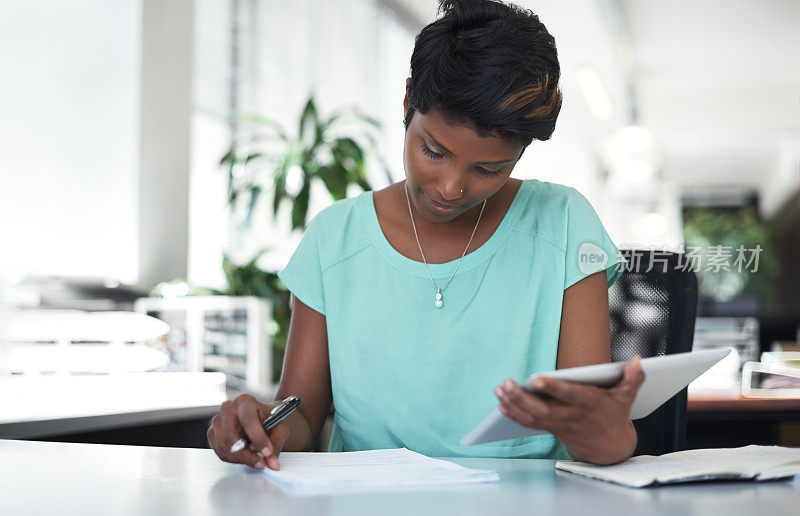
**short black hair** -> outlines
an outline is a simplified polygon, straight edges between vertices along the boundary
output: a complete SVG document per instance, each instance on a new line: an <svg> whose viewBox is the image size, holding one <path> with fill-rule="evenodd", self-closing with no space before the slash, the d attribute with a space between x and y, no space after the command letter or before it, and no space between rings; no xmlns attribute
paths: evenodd
<svg viewBox="0 0 800 516"><path fill-rule="evenodd" d="M533 139L545 141L551 137L561 107L562 95L559 89L560 68L555 41L537 15L515 5L494 0L440 0L438 13L444 15L422 29L416 37L411 60L411 78L408 88L408 108L403 122L407 130L414 112L426 113L431 107L437 109L449 123L472 126L480 136L485 137L495 131L505 138L515 139L526 148Z"/></svg>

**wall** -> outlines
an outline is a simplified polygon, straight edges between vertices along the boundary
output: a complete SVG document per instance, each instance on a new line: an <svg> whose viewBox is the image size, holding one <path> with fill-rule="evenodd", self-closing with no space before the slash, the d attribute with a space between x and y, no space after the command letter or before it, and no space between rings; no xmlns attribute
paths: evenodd
<svg viewBox="0 0 800 516"><path fill-rule="evenodd" d="M192 54L193 0L173 0L166 2L155 0L142 0L142 50L140 116L140 157L138 206L139 270L139 284L147 288L160 281L186 277L188 245L188 208L192 91Z"/></svg>
<svg viewBox="0 0 800 516"><path fill-rule="evenodd" d="M108 276L127 281L137 280L137 150L138 130L139 2L135 0L69 2L42 0L35 2L3 2L0 6L0 109L0 274L15 276L25 273L47 275Z"/></svg>

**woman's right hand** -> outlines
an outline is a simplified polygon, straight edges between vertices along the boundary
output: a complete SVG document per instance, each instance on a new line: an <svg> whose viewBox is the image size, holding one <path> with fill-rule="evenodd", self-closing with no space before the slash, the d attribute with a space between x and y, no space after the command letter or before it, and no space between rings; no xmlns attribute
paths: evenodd
<svg viewBox="0 0 800 516"><path fill-rule="evenodd" d="M213 417L211 426L207 432L208 441L218 457L225 462L246 464L258 470L268 466L275 471L280 469L278 457L289 435L289 429L285 422L279 423L270 429L268 433L264 431L261 424L278 403L260 403L250 394L241 394L232 401L226 401L221 406L221 412ZM241 437L246 435L250 440L250 446L231 454L230 447Z"/></svg>

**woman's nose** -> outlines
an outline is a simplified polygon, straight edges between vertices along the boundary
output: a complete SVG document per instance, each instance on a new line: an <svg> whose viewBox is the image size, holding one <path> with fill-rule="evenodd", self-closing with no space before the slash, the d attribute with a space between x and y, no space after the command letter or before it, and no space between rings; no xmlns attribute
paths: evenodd
<svg viewBox="0 0 800 516"><path fill-rule="evenodd" d="M449 201L458 199L463 196L463 188L457 184L453 183L449 183L444 185L443 185L438 188L440 194L444 200Z"/></svg>

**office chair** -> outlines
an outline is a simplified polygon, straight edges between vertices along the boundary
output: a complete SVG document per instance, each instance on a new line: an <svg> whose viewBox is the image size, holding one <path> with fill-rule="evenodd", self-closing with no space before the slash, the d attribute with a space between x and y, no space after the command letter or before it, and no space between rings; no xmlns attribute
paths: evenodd
<svg viewBox="0 0 800 516"><path fill-rule="evenodd" d="M697 301L697 278L687 263L683 254L657 250L635 249L619 250L627 261L624 272L609 290L609 305L611 332L611 351L612 361L625 361L638 352L643 358L691 351L693 339ZM684 449L686 442L686 419L687 389L685 388L650 415L634 422L638 437L638 444L634 455L648 454L659 455Z"/></svg>

